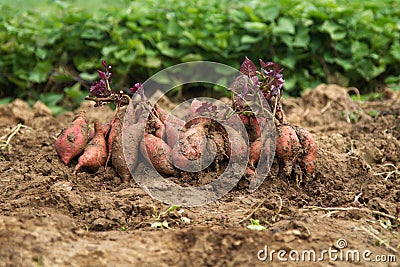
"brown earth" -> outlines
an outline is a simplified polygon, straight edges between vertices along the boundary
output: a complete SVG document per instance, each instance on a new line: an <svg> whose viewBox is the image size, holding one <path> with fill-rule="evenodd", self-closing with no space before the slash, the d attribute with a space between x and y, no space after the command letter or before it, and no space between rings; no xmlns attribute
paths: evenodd
<svg viewBox="0 0 400 267"><path fill-rule="evenodd" d="M303 183L276 175L275 164L260 188L251 194L245 190L235 189L218 201L208 205L192 208L182 208L166 213L169 206L151 198L134 182L122 183L112 168L102 169L95 173L80 172L73 176L73 166L65 166L58 158L53 145L57 135L73 118L72 112L53 119L46 107L39 102L30 110L25 103L19 100L0 108L0 207L0 266L280 266L351 266L397 266L400 261L400 219L400 93L386 90L382 101L356 103L349 98L347 89L332 85L322 85L314 90L307 91L302 98L285 100L284 105L289 121L305 128L314 134L319 148L315 177ZM323 262L301 261L303 250L315 250L317 259L323 250L339 250L339 239L347 240L347 247L341 250L343 257L340 262L340 253L332 252L339 260L330 259L327 253ZM377 254L393 261L392 255L396 256L396 262L346 261L344 256L356 250L361 254L367 250L371 252L370 259L375 261ZM91 102L80 108L87 110L91 121L100 116L106 122L114 113L106 107L93 109ZM287 262L278 261L278 253L273 253L273 260L259 261L256 254L267 246L268 250L285 250ZM267 229L263 231L247 229L251 219L256 219ZM300 262L290 261L289 256L295 256L296 251L300 254ZM157 222L161 225L165 221L167 227L154 227ZM11 147L5 146L7 138Z"/></svg>

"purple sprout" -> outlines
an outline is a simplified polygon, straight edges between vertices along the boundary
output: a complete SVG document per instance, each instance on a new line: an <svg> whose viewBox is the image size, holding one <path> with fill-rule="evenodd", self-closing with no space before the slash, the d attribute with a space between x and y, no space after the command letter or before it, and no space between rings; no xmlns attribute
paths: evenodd
<svg viewBox="0 0 400 267"><path fill-rule="evenodd" d="M90 95L88 96L93 97L102 98L110 96L112 92L110 87L111 81L111 71L110 73L111 66L108 66L106 61L104 60L101 62L105 69L105 71L97 70L100 80L93 83L93 84L90 88Z"/></svg>
<svg viewBox="0 0 400 267"><path fill-rule="evenodd" d="M102 64L103 68L104 66L104 71L99 70L97 71L100 78L100 80L94 82L90 89L90 94L84 99L89 100L96 102L94 106L100 106L104 105L108 103L114 103L118 107L123 106L129 104L130 96L122 91L115 92L111 88L110 84L112 83L111 78L112 75L111 70L112 67L103 59ZM143 86L141 83L137 83L129 89L132 94L139 93L143 100L144 98Z"/></svg>
<svg viewBox="0 0 400 267"><path fill-rule="evenodd" d="M276 111L281 111L281 100L284 82L283 76L282 74L283 68L279 68L278 64L271 62L265 62L261 59L259 60L261 68L259 72L256 66L249 58L245 57L245 59L242 64L240 68L241 73L249 78L249 83L253 86L250 88L254 88L260 90L263 95L266 99L272 109ZM249 92L249 85L244 83L241 87L242 97L247 96ZM237 94L236 101L236 106L238 110L243 109L243 104L239 99Z"/></svg>

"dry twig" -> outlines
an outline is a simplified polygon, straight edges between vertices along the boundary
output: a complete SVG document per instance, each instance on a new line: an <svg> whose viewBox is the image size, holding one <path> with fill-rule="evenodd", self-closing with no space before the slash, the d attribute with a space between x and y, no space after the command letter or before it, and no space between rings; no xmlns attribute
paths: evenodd
<svg viewBox="0 0 400 267"><path fill-rule="evenodd" d="M0 137L0 150L6 150L9 152L10 152L12 147L11 143L11 139L18 133L21 128L26 128L28 127L24 125L20 123L18 125L11 129L10 133Z"/></svg>
<svg viewBox="0 0 400 267"><path fill-rule="evenodd" d="M328 217L333 214L343 211L353 211L355 210L373 214L389 218L396 221L400 223L400 218L394 217L396 216L391 215L378 211L371 210L366 208L348 207L324 207L314 206L310 206L299 210L304 212L311 211L327 211L328 213L321 216L322 218L327 217Z"/></svg>

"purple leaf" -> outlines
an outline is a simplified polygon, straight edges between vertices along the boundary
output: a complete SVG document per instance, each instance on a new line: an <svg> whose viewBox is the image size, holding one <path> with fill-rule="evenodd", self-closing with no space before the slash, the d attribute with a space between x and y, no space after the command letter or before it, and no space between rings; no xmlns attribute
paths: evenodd
<svg viewBox="0 0 400 267"><path fill-rule="evenodd" d="M142 84L140 83L135 83L133 87L130 88L130 90L132 93L136 93L136 91L142 87Z"/></svg>
<svg viewBox="0 0 400 267"><path fill-rule="evenodd" d="M255 76L257 72L257 68L253 62L246 56L245 59L242 64L240 68L240 72L245 75L250 76L248 77Z"/></svg>
<svg viewBox="0 0 400 267"><path fill-rule="evenodd" d="M273 62L265 62L261 59L259 59L261 67L261 68L266 69L271 67L275 67L276 64Z"/></svg>
<svg viewBox="0 0 400 267"><path fill-rule="evenodd" d="M99 77L103 80L107 79L106 78L106 75L103 71L97 70Z"/></svg>
<svg viewBox="0 0 400 267"><path fill-rule="evenodd" d="M103 59L102 64L104 67L105 68L107 68L107 63L105 59L104 61Z"/></svg>

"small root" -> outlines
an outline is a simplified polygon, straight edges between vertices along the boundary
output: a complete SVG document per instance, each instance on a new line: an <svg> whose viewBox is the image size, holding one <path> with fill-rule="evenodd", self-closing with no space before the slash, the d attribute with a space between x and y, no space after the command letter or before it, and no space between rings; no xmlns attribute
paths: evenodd
<svg viewBox="0 0 400 267"><path fill-rule="evenodd" d="M268 198L269 197L264 197L253 210L246 216L237 223L239 224L250 219L254 214L265 202ZM278 198L279 202L278 210L274 216L275 217L277 217L280 213L282 210L283 205L283 201L281 197L278 195L272 195Z"/></svg>
<svg viewBox="0 0 400 267"><path fill-rule="evenodd" d="M321 218L328 217L333 214L343 211L355 211L353 210L362 211L368 213L370 213L381 216L391 219L400 223L400 218L399 218L395 216L384 213L379 211L371 210L366 208L350 207L326 207L312 206L308 206L310 207L303 208L298 211L304 212L313 211L327 211L328 213L321 216Z"/></svg>
<svg viewBox="0 0 400 267"><path fill-rule="evenodd" d="M393 164L388 163L379 166L379 169L382 169L386 167L390 167L394 169L391 171L387 171L374 173L375 176L380 176L384 177L385 181L386 181L391 177L393 176L395 178L398 176L400 176L400 166L396 166Z"/></svg>
<svg viewBox="0 0 400 267"><path fill-rule="evenodd" d="M9 152L10 152L12 147L11 142L12 138L19 132L21 128L26 128L28 127L24 125L20 123L18 125L11 129L10 133L0 137L0 150L6 150Z"/></svg>

